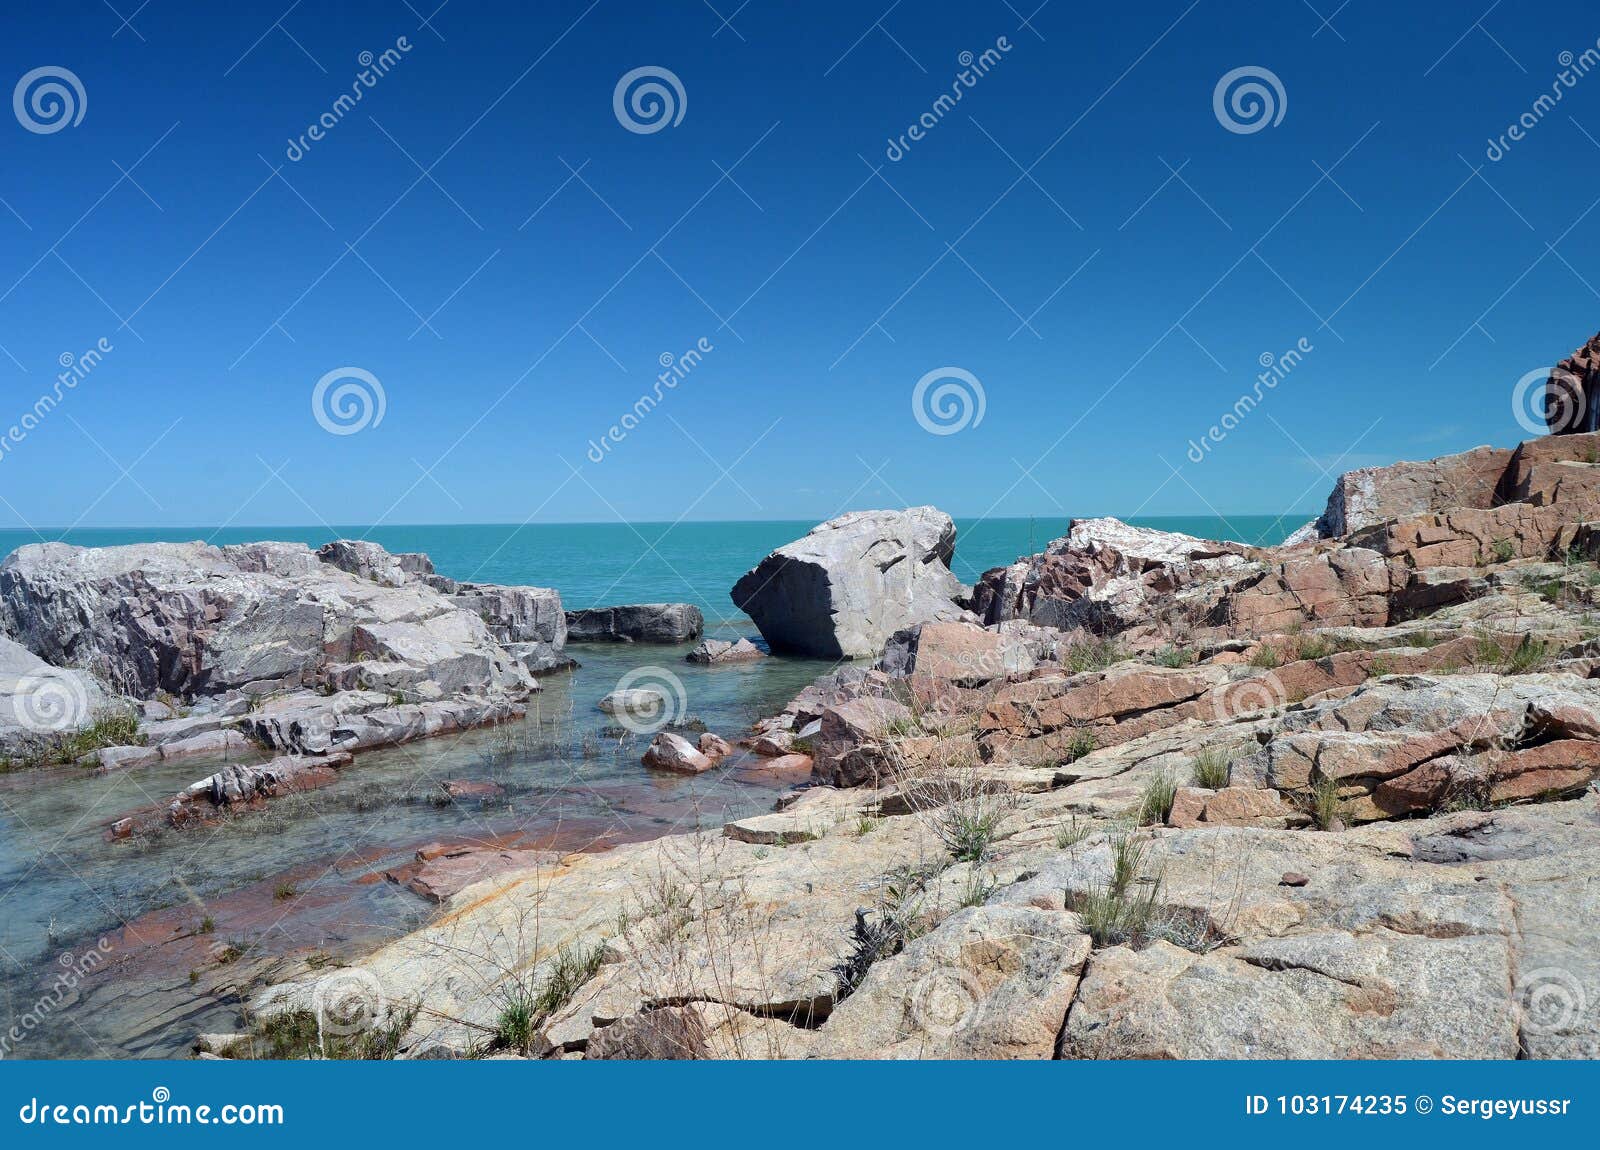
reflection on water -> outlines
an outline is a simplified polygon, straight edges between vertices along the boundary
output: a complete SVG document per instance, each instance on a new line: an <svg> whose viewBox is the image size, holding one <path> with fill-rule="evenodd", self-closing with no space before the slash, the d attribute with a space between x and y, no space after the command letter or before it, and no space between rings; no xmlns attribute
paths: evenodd
<svg viewBox="0 0 1600 1150"><path fill-rule="evenodd" d="M689 719L731 738L780 706L828 664L777 658L719 669L688 664L684 647L588 645L570 648L582 668L546 679L525 721L363 754L334 784L213 825L174 830L131 842L106 842L105 825L132 809L165 803L180 788L216 769L218 761L192 759L103 776L68 767L0 777L0 1018L23 1033L1 1051L12 1057L182 1055L197 1032L231 1028L237 1016L237 983L256 961L308 948L342 960L427 920L435 907L383 875L428 842L509 841L588 850L725 821L771 807L773 786L737 769L688 778L649 771L638 761L649 739L617 727L595 704L629 672L644 666L664 667L683 682ZM450 802L440 787L445 780L493 781L504 794L484 801ZM78 980L62 977L97 948L110 957Z"/></svg>

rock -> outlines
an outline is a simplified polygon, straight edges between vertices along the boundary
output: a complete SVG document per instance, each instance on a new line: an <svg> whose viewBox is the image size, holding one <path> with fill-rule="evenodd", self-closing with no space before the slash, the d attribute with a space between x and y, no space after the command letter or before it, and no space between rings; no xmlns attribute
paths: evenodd
<svg viewBox="0 0 1600 1150"><path fill-rule="evenodd" d="M870 799L864 801L859 792L843 791L827 787L812 787L799 792L781 811L744 818L727 823L723 829L725 836L745 843L782 846L818 840L840 823L853 820L871 805Z"/></svg>
<svg viewBox="0 0 1600 1150"><path fill-rule="evenodd" d="M1016 618L1055 628L1087 627L1102 633L1117 632L1147 617L1150 598L1172 589L1168 570L1183 571L1186 583L1201 574L1216 576L1250 571L1249 548L1236 544L1205 540L1187 535L1132 526L1110 518L1072 520L1067 537L1053 541L1042 554L984 573L974 588L971 607L989 625Z"/></svg>
<svg viewBox="0 0 1600 1150"><path fill-rule="evenodd" d="M530 675L539 676L575 669L579 666L577 661L548 643L537 641L533 642L508 642L503 645L508 653L518 660Z"/></svg>
<svg viewBox="0 0 1600 1150"><path fill-rule="evenodd" d="M440 787L446 796L455 801L472 800L484 801L502 798L505 794L505 789L498 784L485 780L465 780L452 779L441 781Z"/></svg>
<svg viewBox="0 0 1600 1150"><path fill-rule="evenodd" d="M911 723L911 712L902 704L890 699L859 698L828 708L822 713L819 730L814 739L814 761L817 779L836 787L851 787L876 783L897 773L900 764L891 744L892 731Z"/></svg>
<svg viewBox="0 0 1600 1150"><path fill-rule="evenodd" d="M653 603L584 609L566 612L567 638L569 642L598 642L609 641L675 644L691 641L700 635L704 626L703 614L694 605L679 603Z"/></svg>
<svg viewBox="0 0 1600 1150"><path fill-rule="evenodd" d="M363 540L337 540L321 546L316 553L317 558L322 562L344 571L360 579L391 587L401 586L412 581L412 574L403 567L398 557L390 554L378 544Z"/></svg>
<svg viewBox="0 0 1600 1150"><path fill-rule="evenodd" d="M1178 790L1167 824L1174 827L1191 827L1203 825L1260 826L1282 827L1304 822L1305 818L1285 801L1276 790L1244 787L1229 787L1214 791L1183 787Z"/></svg>
<svg viewBox="0 0 1600 1150"><path fill-rule="evenodd" d="M1403 462L1342 473L1329 497L1325 511L1315 524L1317 538L1336 539L1384 522L1463 508L1488 508L1493 506L1497 488L1512 454L1507 450L1479 447L1463 453L1420 462Z"/></svg>
<svg viewBox="0 0 1600 1150"><path fill-rule="evenodd" d="M275 698L244 718L244 726L255 741L263 746L296 754L318 754L336 751L361 751L496 724L525 716L526 708L521 702L467 695L413 703L395 703L388 695L371 691L342 691L329 696L304 692Z"/></svg>
<svg viewBox="0 0 1600 1150"><path fill-rule="evenodd" d="M1281 886L1295 888L1301 888L1309 885L1309 878L1303 874L1291 871L1285 872L1279 881Z"/></svg>
<svg viewBox="0 0 1600 1150"><path fill-rule="evenodd" d="M371 576L353 575L298 544L262 543L217 549L200 543L136 545L91 549L54 543L23 546L0 564L0 626L49 663L86 666L116 690L144 699L162 692L191 698L250 688L260 692L321 686L332 668L365 659L390 688L434 680L448 692L519 698L531 688L528 673L496 643L483 621L409 576L398 563L384 565L374 544L338 549L339 559Z"/></svg>
<svg viewBox="0 0 1600 1150"><path fill-rule="evenodd" d="M0 634L0 758L11 756L26 757L53 737L70 734L90 725L95 718L112 704L110 695L93 677L83 672L52 666L26 648Z"/></svg>
<svg viewBox="0 0 1600 1150"><path fill-rule="evenodd" d="M419 867L390 872L387 877L429 900L442 903L472 884L485 880L554 866L562 856L556 851L520 849L491 849L460 847L424 856L423 850L418 852Z"/></svg>
<svg viewBox="0 0 1600 1150"><path fill-rule="evenodd" d="M873 964L859 988L835 1009L819 1033L816 1056L834 1058L1052 1058L1090 952L1090 941L1068 916L1030 906L992 905L959 910L935 929L909 943L901 953Z"/></svg>
<svg viewBox="0 0 1600 1150"><path fill-rule="evenodd" d="M661 716L670 701L663 692L654 688L629 688L613 691L602 697L597 704L600 710L627 721L648 723Z"/></svg>
<svg viewBox="0 0 1600 1150"><path fill-rule="evenodd" d="M1556 366L1545 385L1545 414L1551 435L1564 435L1593 431L1596 426L1595 420L1600 411L1600 334L1596 334Z"/></svg>
<svg viewBox="0 0 1600 1150"><path fill-rule="evenodd" d="M662 731L657 733L642 757L644 766L688 774L696 774L709 769L715 765L714 761L682 736L669 731Z"/></svg>
<svg viewBox="0 0 1600 1150"><path fill-rule="evenodd" d="M735 746L711 732L701 733L698 743L698 748L701 753L710 759L717 760L727 757L735 752Z"/></svg>
<svg viewBox="0 0 1600 1150"><path fill-rule="evenodd" d="M710 665L721 665L754 661L766 657L766 653L746 638L741 638L733 642L711 639L702 640L686 657L686 661Z"/></svg>
<svg viewBox="0 0 1600 1150"><path fill-rule="evenodd" d="M558 590L547 588L467 583L458 583L448 597L456 605L477 615L483 620L496 640L504 645L542 643L559 653L568 638L566 617Z"/></svg>
<svg viewBox="0 0 1600 1150"><path fill-rule="evenodd" d="M823 523L802 538L776 549L736 583L731 592L735 605L749 614L773 649L836 659L878 655L891 634L916 623L961 617L962 586L949 569L956 533L951 517L929 506L899 511L854 512Z"/></svg>
<svg viewBox="0 0 1600 1150"><path fill-rule="evenodd" d="M887 643L878 667L899 678L918 675L967 687L973 687L1034 669L1038 660L1020 638L962 621L920 623L895 633Z"/></svg>

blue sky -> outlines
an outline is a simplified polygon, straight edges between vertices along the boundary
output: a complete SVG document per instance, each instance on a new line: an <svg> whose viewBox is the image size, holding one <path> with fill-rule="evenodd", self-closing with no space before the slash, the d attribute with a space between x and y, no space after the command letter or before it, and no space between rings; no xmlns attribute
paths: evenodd
<svg viewBox="0 0 1600 1150"><path fill-rule="evenodd" d="M53 387L60 359L107 341L112 351L0 458L0 527L826 517L849 507L934 503L957 515L1274 513L1319 507L1336 470L1520 440L1512 388L1600 328L1594 252L1600 237L1600 75L1583 76L1495 161L1485 151L1600 35L1600 16L1587 6L1265 2L854 4L552 2L537 5L391 0L322 6L88 0L7 10L0 51L7 86L39 67L67 68L83 87L82 120L48 132L0 121L0 424L13 423ZM383 390L383 418L354 434L330 435L310 406L318 380L346 366L367 371ZM984 397L982 422L934 436L912 414L917 381L948 367L969 373ZM1282 89L1282 118L1255 131L1228 130L1213 107L1217 81L1239 67L1270 70ZM670 70L684 92L681 121L630 132L613 109L616 84L639 67ZM1311 350L1198 464L1189 449L1254 385L1261 360L1304 342ZM655 383L660 356L712 348L598 464L589 450ZM285 151L400 36L411 48L298 160ZM885 149L957 82L962 56L1011 46L896 160Z"/></svg>

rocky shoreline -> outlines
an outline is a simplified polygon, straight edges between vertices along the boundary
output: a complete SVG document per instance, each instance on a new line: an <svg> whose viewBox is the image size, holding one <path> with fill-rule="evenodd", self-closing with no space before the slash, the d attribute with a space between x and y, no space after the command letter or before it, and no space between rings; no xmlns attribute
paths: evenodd
<svg viewBox="0 0 1600 1150"><path fill-rule="evenodd" d="M840 661L780 711L741 733L655 729L649 690L611 702L618 720L654 733L642 765L682 774L757 769L795 782L770 813L594 853L441 844L421 851L403 880L441 905L433 921L347 967L283 960L266 972L237 1033L200 1039L205 1056L905 1058L1600 1057L1600 960L1580 924L1600 922L1600 534L1600 432L1347 473L1321 516L1278 547L1256 548L1086 518L1044 549L962 586L950 571L955 525L935 508L851 513L760 561L731 591L764 642L706 640L688 658L715 668L794 651ZM515 717L573 640L687 643L704 628L694 608L660 603L567 614L549 589L454 583L420 557L344 540L316 551L290 544L24 547L0 565L1 684L14 717L45 680L80 720L52 745L90 755L106 771L195 752L240 756L159 808L121 815L107 833L135 837L144 819L179 826L315 785L366 750ZM37 753L21 719L0 728L7 754ZM137 718L132 727L103 719L120 705Z"/></svg>

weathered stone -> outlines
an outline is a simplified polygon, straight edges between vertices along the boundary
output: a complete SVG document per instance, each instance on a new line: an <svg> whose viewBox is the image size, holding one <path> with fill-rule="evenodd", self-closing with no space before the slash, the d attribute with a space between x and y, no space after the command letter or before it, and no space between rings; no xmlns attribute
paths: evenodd
<svg viewBox="0 0 1600 1150"><path fill-rule="evenodd" d="M713 639L702 640L686 657L686 661L710 665L721 665L755 661L766 657L766 653L745 637L732 642Z"/></svg>
<svg viewBox="0 0 1600 1150"><path fill-rule="evenodd" d="M831 658L871 656L881 652L887 639L897 631L919 622L960 617L961 611L955 601L964 591L950 569L956 534L951 518L929 506L899 511L854 512L818 525L802 538L777 549L737 582L731 592L735 605L750 615L773 649Z"/></svg>
<svg viewBox="0 0 1600 1150"><path fill-rule="evenodd" d="M645 752L641 760L645 766L679 773L694 774L710 769L716 763L687 739L670 731L662 731L657 733Z"/></svg>
<svg viewBox="0 0 1600 1150"><path fill-rule="evenodd" d="M583 609L566 613L567 642L635 642L669 644L687 643L700 635L704 626L703 614L694 605L679 603L655 603Z"/></svg>

